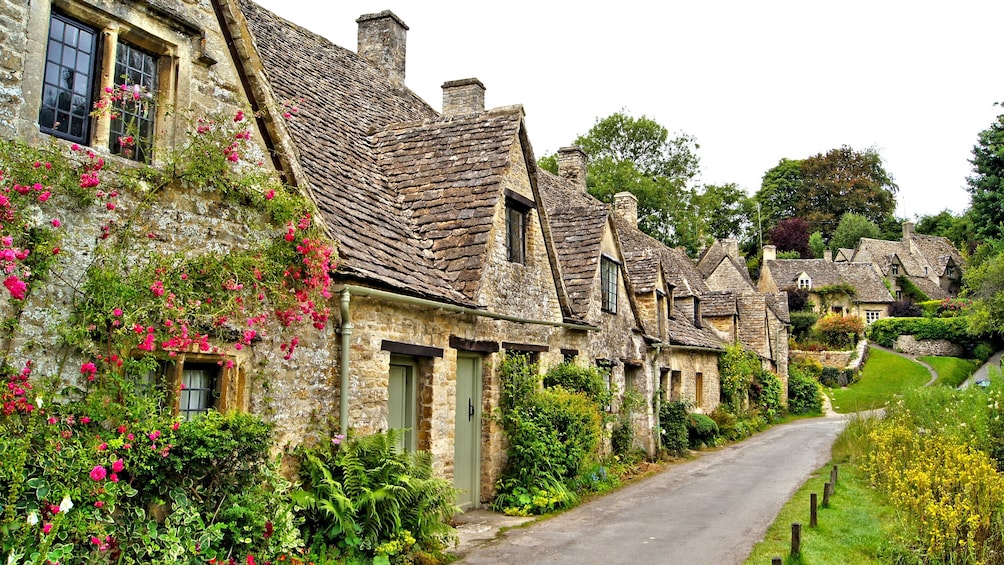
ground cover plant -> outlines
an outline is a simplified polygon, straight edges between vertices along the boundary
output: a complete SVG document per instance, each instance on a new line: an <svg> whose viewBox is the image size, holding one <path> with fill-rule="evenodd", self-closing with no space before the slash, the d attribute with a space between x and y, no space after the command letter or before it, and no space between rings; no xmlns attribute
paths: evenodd
<svg viewBox="0 0 1004 565"><path fill-rule="evenodd" d="M906 390L923 386L930 381L931 376L928 370L920 364L897 355L873 348L862 370L860 381L851 386L843 388L829 388L825 390L830 397L834 410L840 413L848 413L879 408L885 405L893 396Z"/></svg>

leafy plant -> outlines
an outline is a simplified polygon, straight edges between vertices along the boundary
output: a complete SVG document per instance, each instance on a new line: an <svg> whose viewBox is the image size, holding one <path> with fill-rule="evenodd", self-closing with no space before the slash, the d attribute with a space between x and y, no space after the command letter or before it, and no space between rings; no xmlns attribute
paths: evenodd
<svg viewBox="0 0 1004 565"><path fill-rule="evenodd" d="M863 333L865 328L864 322L859 316L847 316L834 313L830 313L819 319L813 328L814 332L821 337L827 345L841 349L850 348Z"/></svg>
<svg viewBox="0 0 1004 565"><path fill-rule="evenodd" d="M692 413L687 416L686 424L688 435L688 444L691 449L698 449L703 446L714 447L719 431L717 423L711 418L703 414L696 413Z"/></svg>
<svg viewBox="0 0 1004 565"><path fill-rule="evenodd" d="M822 410L822 391L819 383L814 377L801 367L792 363L789 367L788 386L788 413L799 415L812 414L820 414Z"/></svg>
<svg viewBox="0 0 1004 565"><path fill-rule="evenodd" d="M661 442L664 449L669 453L676 456L686 455L689 446L687 425L688 405L685 401L677 400L661 404L659 416L661 433Z"/></svg>

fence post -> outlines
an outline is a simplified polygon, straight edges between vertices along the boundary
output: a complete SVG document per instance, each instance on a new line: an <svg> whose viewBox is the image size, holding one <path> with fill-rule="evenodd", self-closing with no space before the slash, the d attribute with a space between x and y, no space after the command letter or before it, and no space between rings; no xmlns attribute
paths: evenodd
<svg viewBox="0 0 1004 565"><path fill-rule="evenodd" d="M833 465L831 470L830 477L830 481L831 485L835 486L838 476L838 467L837 465Z"/></svg>
<svg viewBox="0 0 1004 565"><path fill-rule="evenodd" d="M810 527L815 528L817 525L817 493L810 493Z"/></svg>
<svg viewBox="0 0 1004 565"><path fill-rule="evenodd" d="M792 523L791 530L791 548L790 553L792 556L796 556L800 554L801 536L801 523Z"/></svg>
<svg viewBox="0 0 1004 565"><path fill-rule="evenodd" d="M824 486L822 506L825 508L829 508L829 502L831 491L831 483L825 483Z"/></svg>
<svg viewBox="0 0 1004 565"><path fill-rule="evenodd" d="M784 560L780 557L773 557L771 563L773 565L782 565Z"/></svg>

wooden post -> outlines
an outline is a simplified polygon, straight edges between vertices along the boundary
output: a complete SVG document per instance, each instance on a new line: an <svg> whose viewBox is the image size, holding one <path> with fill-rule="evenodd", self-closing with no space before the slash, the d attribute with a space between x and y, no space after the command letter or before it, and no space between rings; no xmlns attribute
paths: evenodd
<svg viewBox="0 0 1004 565"><path fill-rule="evenodd" d="M824 483L824 489L823 496L822 507L827 508L829 507L829 504L831 484L829 483Z"/></svg>
<svg viewBox="0 0 1004 565"><path fill-rule="evenodd" d="M833 465L831 472L831 482L834 486L836 484L838 476L838 467L837 465Z"/></svg>
<svg viewBox="0 0 1004 565"><path fill-rule="evenodd" d="M783 565L783 559L780 557L773 557L772 560L771 564L774 565Z"/></svg>
<svg viewBox="0 0 1004 565"><path fill-rule="evenodd" d="M817 493L810 493L810 527L814 528L817 527Z"/></svg>
<svg viewBox="0 0 1004 565"><path fill-rule="evenodd" d="M792 523L791 530L791 548L790 552L791 556L796 556L800 554L801 536L801 523Z"/></svg>

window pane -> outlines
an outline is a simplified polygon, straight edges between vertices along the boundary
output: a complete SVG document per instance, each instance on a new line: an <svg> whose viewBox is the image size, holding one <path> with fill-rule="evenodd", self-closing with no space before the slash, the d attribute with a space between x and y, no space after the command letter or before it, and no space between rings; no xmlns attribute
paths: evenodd
<svg viewBox="0 0 1004 565"><path fill-rule="evenodd" d="M184 367L182 374L182 387L179 397L179 413L184 419L188 420L197 415L205 412L212 408L215 390L217 368L203 365L193 365Z"/></svg>
<svg viewBox="0 0 1004 565"><path fill-rule="evenodd" d="M42 131L80 142L87 142L93 80L93 66L96 44L94 30L80 23L54 12L50 19L50 38L47 44L46 65L44 71L43 93L39 113L39 126Z"/></svg>
<svg viewBox="0 0 1004 565"><path fill-rule="evenodd" d="M119 117L112 119L109 146L112 152L139 161L148 161L153 144L154 120L155 113L152 98L145 95L156 93L156 59L154 55L124 42L118 42L117 49L115 73L116 81L124 81L127 85L140 87L144 95L137 99L131 96L115 106Z"/></svg>

